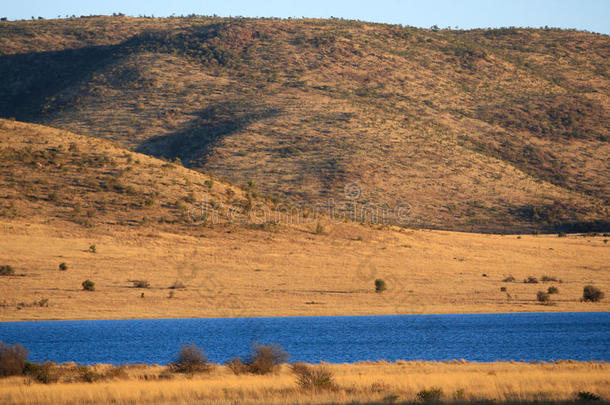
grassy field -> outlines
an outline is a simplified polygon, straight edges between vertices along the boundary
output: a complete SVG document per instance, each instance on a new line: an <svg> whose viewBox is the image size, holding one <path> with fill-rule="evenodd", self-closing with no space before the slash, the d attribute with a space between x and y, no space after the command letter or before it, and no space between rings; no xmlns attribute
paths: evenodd
<svg viewBox="0 0 610 405"><path fill-rule="evenodd" d="M416 395L421 391L437 387L442 390L441 401L458 402L491 400L497 402L518 402L573 401L578 392L590 392L606 400L610 397L610 366L606 363L563 362L530 364L522 363L409 362L400 361L395 363L384 362L324 365L334 373L336 386L333 390L307 391L300 388L288 366L283 366L279 373L268 375L235 375L225 366L218 367L209 374L198 374L188 378L182 375L167 374L163 366L129 366L122 378L93 383L63 382L45 385L33 382L23 377L12 377L0 380L0 402L7 405L60 405L102 403L125 404L259 404L347 404L421 402ZM94 366L95 370L104 370L105 366Z"/></svg>
<svg viewBox="0 0 610 405"><path fill-rule="evenodd" d="M52 225L1 220L0 226L0 264L11 264L16 272L11 276L0 276L0 320L202 317L395 314L436 313L564 311L608 311L610 306L607 298L597 303L581 302L583 287L592 283L606 292L610 291L610 247L601 236L511 235L504 236L374 227L346 223L326 224L324 234L287 227L269 231L224 227L205 228L200 235L177 234L157 231L154 227L98 227L94 232L70 222L54 221ZM536 292L556 286L560 293L551 295L552 305L542 305L536 301ZM374 282L377 277L386 280L388 291L375 293ZM95 291L83 291L81 284L86 278L95 282ZM132 280L146 280L149 288L135 288ZM528 277L538 278L537 284L522 283ZM59 271L59 263L67 263L67 271ZM172 289L176 282L183 283L185 288ZM88 251L91 244L96 245L96 254ZM542 282L543 275L557 280ZM502 282L512 275L516 282ZM42 300L49 300L44 306L37 305Z"/></svg>

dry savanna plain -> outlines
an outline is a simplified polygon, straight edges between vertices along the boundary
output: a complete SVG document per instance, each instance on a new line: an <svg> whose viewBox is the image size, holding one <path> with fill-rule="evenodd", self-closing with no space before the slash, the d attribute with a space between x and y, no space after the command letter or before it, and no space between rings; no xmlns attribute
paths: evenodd
<svg viewBox="0 0 610 405"><path fill-rule="evenodd" d="M610 112L608 36L571 30L506 28L483 30L422 29L342 20L291 20L206 17L168 18L134 18L119 16L0 22L0 147L0 322L67 320L546 312L608 312L610 299L583 300L586 285L610 294L608 167ZM0 404L365 404L431 402L474 403L523 403L602 402L610 400L609 363L572 361L471 363L460 359L445 362L385 361L346 364L276 365L265 375L231 365L204 365L188 372L177 372L176 365L94 365L26 363L23 351L0 344Z"/></svg>
<svg viewBox="0 0 610 405"><path fill-rule="evenodd" d="M61 227L12 221L0 223L4 237L0 241L3 262L11 263L16 270L14 275L0 278L2 293L1 320L205 317L406 314L429 313L580 311L608 311L607 300L596 303L581 302L583 287L591 283L606 291L610 290L610 249L603 236L511 235L486 235L436 231L383 228L345 223L326 225L324 234L289 229L276 231L219 229L204 228L195 236L159 232L153 228L100 230L94 234L68 222ZM537 291L558 287L549 304L537 302ZM387 291L375 293L374 279L386 281ZM80 283L88 279L95 282L95 291L84 291ZM136 288L134 280L147 281L147 288ZM535 277L539 283L523 283L529 277ZM67 263L68 270L59 271L59 263ZM91 245L96 245L96 253L89 251ZM512 282L503 282L510 276L516 279ZM543 282L543 277L557 280ZM45 301L43 307L34 303Z"/></svg>

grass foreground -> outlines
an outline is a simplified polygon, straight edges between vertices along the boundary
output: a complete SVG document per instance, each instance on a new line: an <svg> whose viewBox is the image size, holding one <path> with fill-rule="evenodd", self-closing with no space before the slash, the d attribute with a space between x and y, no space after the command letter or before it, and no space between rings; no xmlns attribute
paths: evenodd
<svg viewBox="0 0 610 405"><path fill-rule="evenodd" d="M332 372L335 383L331 389L307 390L298 386L296 377L289 366L283 365L276 373L265 375L235 374L226 366L216 366L210 372L192 375L172 374L166 366L133 365L121 367L121 372L110 372L116 366L100 365L86 367L90 372L113 375L110 379L94 382L70 382L69 373L57 383L40 384L26 377L11 377L0 380L0 404L51 404L56 405L101 403L124 404L196 404L361 404L443 402L550 403L587 402L586 392L598 397L595 403L605 403L610 396L610 364L603 362L585 362L565 361L532 363L514 362L474 363L455 360L446 362L399 361L392 363L382 361L347 364L323 364L311 366L315 368L323 367ZM78 367L73 364L58 365L66 370Z"/></svg>

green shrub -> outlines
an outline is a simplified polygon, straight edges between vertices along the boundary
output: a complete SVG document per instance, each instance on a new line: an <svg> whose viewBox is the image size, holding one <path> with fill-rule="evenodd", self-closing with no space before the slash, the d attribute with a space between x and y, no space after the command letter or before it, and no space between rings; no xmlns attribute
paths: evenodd
<svg viewBox="0 0 610 405"><path fill-rule="evenodd" d="M590 285L588 285L584 287L583 292L583 300L586 302L597 302L604 298L604 293L598 288L594 286Z"/></svg>
<svg viewBox="0 0 610 405"><path fill-rule="evenodd" d="M541 281L544 282L556 282L558 281L556 277L552 276L549 276L545 275L541 277Z"/></svg>
<svg viewBox="0 0 610 405"><path fill-rule="evenodd" d="M514 276L510 275L509 276L503 279L502 281L505 282L515 282L516 280L516 278Z"/></svg>
<svg viewBox="0 0 610 405"><path fill-rule="evenodd" d="M436 402L440 401L440 400L443 395L443 390L439 387L430 387L432 388L422 390L417 393L416 396L418 400L428 403L432 402Z"/></svg>
<svg viewBox="0 0 610 405"><path fill-rule="evenodd" d="M291 370L297 377L297 383L300 388L306 390L330 390L335 388L334 376L331 370L323 366L319 366L313 367L303 363L296 363L291 366Z"/></svg>
<svg viewBox="0 0 610 405"><path fill-rule="evenodd" d="M59 264L59 269L60 271L64 271L68 270L68 267L66 263L64 262L63 262Z"/></svg>
<svg viewBox="0 0 610 405"><path fill-rule="evenodd" d="M522 282L532 284L538 283L538 279L530 276Z"/></svg>
<svg viewBox="0 0 610 405"><path fill-rule="evenodd" d="M550 286L547 291L549 295L550 294L555 294L559 293L559 292L558 288L554 286Z"/></svg>
<svg viewBox="0 0 610 405"><path fill-rule="evenodd" d="M91 246L90 244L89 251L89 252L94 253L96 253L97 252L96 245L92 244Z"/></svg>
<svg viewBox="0 0 610 405"><path fill-rule="evenodd" d="M9 265L4 265L0 266L0 275L5 276L13 275L14 273L14 269Z"/></svg>
<svg viewBox="0 0 610 405"><path fill-rule="evenodd" d="M538 302L545 303L545 304L550 303L550 297L549 293L542 291L538 291L537 294L537 298Z"/></svg>
<svg viewBox="0 0 610 405"><path fill-rule="evenodd" d="M28 355L28 351L22 345L18 344L12 345L6 344L0 341L0 377L3 377L15 375L20 375L23 373L26 361Z"/></svg>
<svg viewBox="0 0 610 405"><path fill-rule="evenodd" d="M182 347L175 361L169 365L170 371L177 373L182 373L191 374L199 372L209 372L214 368L209 362L203 351L193 344L184 344Z"/></svg>
<svg viewBox="0 0 610 405"><path fill-rule="evenodd" d="M507 290L507 288L505 287L501 287L500 290L502 292L506 292Z"/></svg>
<svg viewBox="0 0 610 405"><path fill-rule="evenodd" d="M375 291L379 293L380 293L386 290L387 288L385 281L382 279L376 279L374 283L375 285Z"/></svg>
<svg viewBox="0 0 610 405"><path fill-rule="evenodd" d="M84 281L83 280L82 285L83 289L87 291L95 291L95 283L92 281L88 279Z"/></svg>

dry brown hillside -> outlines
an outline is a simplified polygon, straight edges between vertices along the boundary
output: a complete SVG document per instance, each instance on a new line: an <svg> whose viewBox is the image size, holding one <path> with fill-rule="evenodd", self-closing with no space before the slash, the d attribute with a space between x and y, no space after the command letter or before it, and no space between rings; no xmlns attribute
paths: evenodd
<svg viewBox="0 0 610 405"><path fill-rule="evenodd" d="M502 232L533 230L596 230L608 228L610 101L610 39L604 35L552 29L432 30L340 20L285 20L263 19L96 17L64 20L4 22L0 26L0 116L39 123L113 141L132 150L169 159L180 158L185 165L294 203L309 207L334 201L338 211L348 213L348 202L369 210L385 209L392 222L413 227ZM356 220L370 221L370 216L357 214Z"/></svg>
<svg viewBox="0 0 610 405"><path fill-rule="evenodd" d="M258 196L255 192L238 188L221 182L201 173L184 168L179 162L169 162L125 150L107 141L79 135L62 130L0 119L0 217L45 223L50 225L71 222L85 228L141 227L152 226L158 231L177 233L196 233L207 227L258 227L273 226L271 217L253 217L257 209L262 212L273 211L274 203Z"/></svg>

